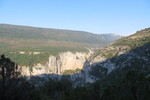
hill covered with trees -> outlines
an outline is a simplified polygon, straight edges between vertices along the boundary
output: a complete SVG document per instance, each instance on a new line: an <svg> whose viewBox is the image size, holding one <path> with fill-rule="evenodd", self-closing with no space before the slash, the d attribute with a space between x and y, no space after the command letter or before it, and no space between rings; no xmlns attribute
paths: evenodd
<svg viewBox="0 0 150 100"><path fill-rule="evenodd" d="M150 28L145 28L145 29L138 31L134 34L130 35L131 36L121 38L108 45L103 48L97 50L93 55L93 60L98 61L100 59L104 60L105 59L106 59L122 54L129 51L133 49L141 46L149 42L150 42Z"/></svg>
<svg viewBox="0 0 150 100"><path fill-rule="evenodd" d="M79 31L65 30L58 29L42 28L33 27L25 26L12 25L4 24L0 24L0 37L5 39L18 40L36 40L40 41L39 43L43 41L57 41L61 43L62 42L71 42L69 43L75 42L79 44L86 43L84 44L101 45L105 45L121 37L122 36L115 36L111 34L106 35L104 34L95 34L83 31ZM35 41L31 41L31 43L33 42ZM108 39L109 37L109 41Z"/></svg>

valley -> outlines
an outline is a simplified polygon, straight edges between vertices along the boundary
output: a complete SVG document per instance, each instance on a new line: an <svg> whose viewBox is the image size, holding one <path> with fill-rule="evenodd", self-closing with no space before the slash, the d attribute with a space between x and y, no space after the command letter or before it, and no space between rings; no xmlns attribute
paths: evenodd
<svg viewBox="0 0 150 100"><path fill-rule="evenodd" d="M0 0L0 100L150 100L150 12L150 0Z"/></svg>
<svg viewBox="0 0 150 100"><path fill-rule="evenodd" d="M75 73L68 76L65 76L66 77L72 81L75 87L78 86L83 86L89 83L93 83L98 80L100 80L106 77L117 77L119 78L124 76L128 71L133 70L137 72L144 72L145 74L149 74L150 72L149 66L150 64L149 62L150 58L150 47L150 28L146 28L148 29L141 30L130 36L122 38L102 48L98 49L89 55L84 61L83 67L82 68L80 72ZM50 77L53 79L59 80L63 78L64 76L63 76L55 74L57 75L46 74L48 75L43 75L43 79ZM132 37L138 37L133 39ZM38 75L34 76L37 77L38 77Z"/></svg>
<svg viewBox="0 0 150 100"><path fill-rule="evenodd" d="M78 31L63 30L49 29L42 29L30 27L22 26L4 25L0 25L0 48L0 54L2 55L0 60L1 68L0 72L3 72L2 68L6 67L6 75L11 75L9 71L11 70L16 71L16 73L12 72L15 78L6 79L8 84L5 85L11 89L6 92L11 97L10 90L14 90L18 98L22 98L22 96L26 96L23 98L29 98L32 100L37 100L38 97L41 100L45 98L55 100L62 100L62 98L65 100L107 100L123 100L120 98L125 98L125 100L149 100L150 86L150 32L150 28L148 28L138 31L134 34L126 37L114 37L115 35L111 34L105 35L107 34L100 35ZM58 42L53 36L53 32L60 35ZM86 35L80 39L81 34ZM7 66L12 66L12 69L11 69ZM92 35L93 39L89 39ZM10 86L16 87L12 89ZM69 37L68 34L73 34ZM111 42L106 40L110 39ZM32 33L30 37L29 33ZM120 91L122 91L119 96Z"/></svg>

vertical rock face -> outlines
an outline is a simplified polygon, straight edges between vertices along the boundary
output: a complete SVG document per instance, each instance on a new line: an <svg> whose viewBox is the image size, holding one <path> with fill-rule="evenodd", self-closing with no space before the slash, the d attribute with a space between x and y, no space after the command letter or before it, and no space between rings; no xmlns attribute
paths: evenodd
<svg viewBox="0 0 150 100"><path fill-rule="evenodd" d="M57 56L50 56L49 59L46 64L43 65L39 63L39 64L33 66L32 70L28 67L22 67L22 75L27 76L34 75L45 74L49 74L53 73L57 74L61 74L66 70L74 70L78 68L81 69L83 68L83 65L86 60L90 55L90 52L89 54L87 53L82 53L78 52L74 53L68 51L68 52L61 53Z"/></svg>
<svg viewBox="0 0 150 100"><path fill-rule="evenodd" d="M74 70L78 68L81 69L82 69L83 65L83 64L88 57L89 56L85 53L77 53L79 52L75 53L68 52L66 53L61 53L60 56L60 64L58 64L62 66L58 67L61 69L58 71L62 71L57 73L59 74L63 71L66 70L70 70L70 69Z"/></svg>
<svg viewBox="0 0 150 100"><path fill-rule="evenodd" d="M23 66L18 66L21 67L21 74L25 76L30 76L30 71L29 67Z"/></svg>

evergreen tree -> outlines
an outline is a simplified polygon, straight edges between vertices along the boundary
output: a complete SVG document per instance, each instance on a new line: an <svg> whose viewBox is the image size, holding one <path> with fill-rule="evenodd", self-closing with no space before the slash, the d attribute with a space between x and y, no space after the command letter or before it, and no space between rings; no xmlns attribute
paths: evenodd
<svg viewBox="0 0 150 100"><path fill-rule="evenodd" d="M0 92L1 96L0 94L2 100L7 100L5 99L9 96L7 95L10 94L13 92L11 88L17 84L15 84L16 80L14 83L14 80L20 76L20 71L19 73L18 67L15 63L8 58L7 58L3 55L1 55L0 62Z"/></svg>

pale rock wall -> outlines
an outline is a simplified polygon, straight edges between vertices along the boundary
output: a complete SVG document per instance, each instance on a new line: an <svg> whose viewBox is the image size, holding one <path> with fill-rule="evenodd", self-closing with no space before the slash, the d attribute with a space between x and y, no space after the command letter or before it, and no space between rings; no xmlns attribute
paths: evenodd
<svg viewBox="0 0 150 100"><path fill-rule="evenodd" d="M86 60L87 59L89 58L91 53L83 53L79 52L73 53L68 51L68 52L61 53L57 56L50 56L48 62L47 60L46 64L40 64L40 63L36 65L33 66L32 72L31 73L29 67L23 66L22 69L22 75L27 76L34 75L45 74L49 74L53 73L56 74L61 74L66 70L74 70L78 68L81 69L83 68L83 65Z"/></svg>
<svg viewBox="0 0 150 100"><path fill-rule="evenodd" d="M21 67L21 74L25 76L30 76L30 71L29 67L25 66L18 66Z"/></svg>

